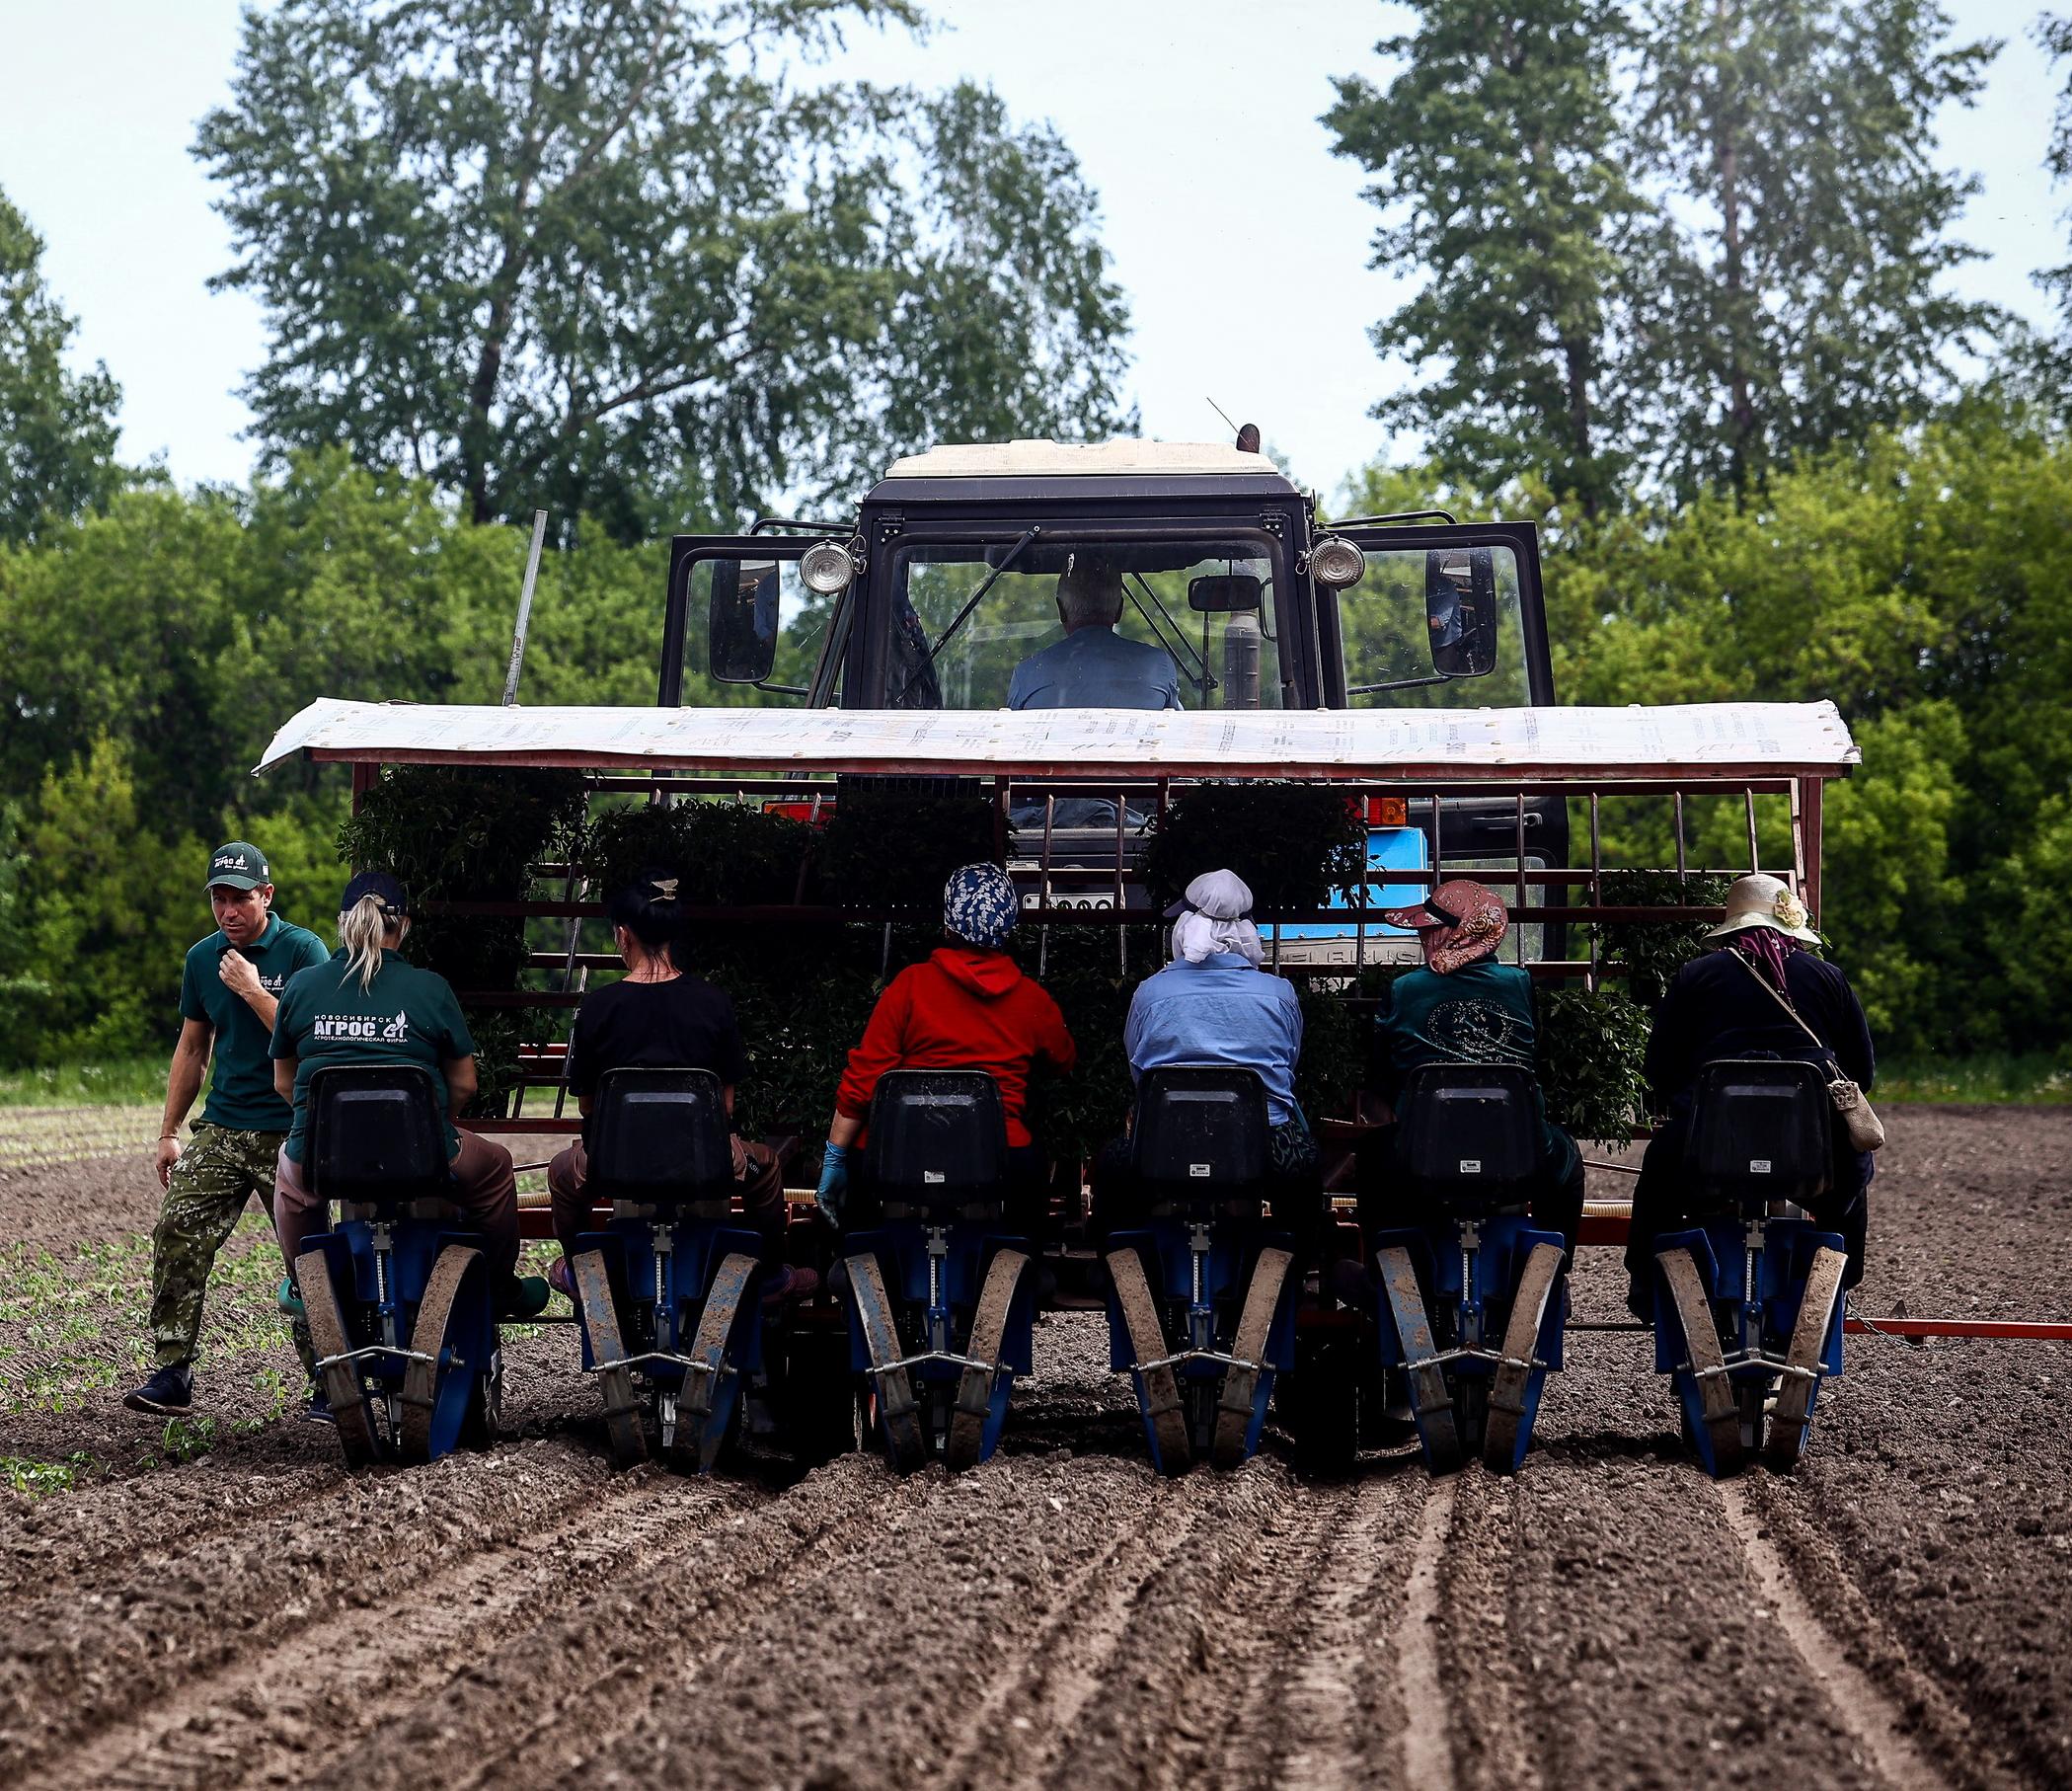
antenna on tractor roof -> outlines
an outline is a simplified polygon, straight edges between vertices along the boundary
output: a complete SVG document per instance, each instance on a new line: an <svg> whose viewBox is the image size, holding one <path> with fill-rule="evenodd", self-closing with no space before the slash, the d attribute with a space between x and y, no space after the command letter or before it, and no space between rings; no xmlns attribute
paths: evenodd
<svg viewBox="0 0 2072 1791"><path fill-rule="evenodd" d="M1261 451L1261 435L1258 426L1253 424L1238 426L1211 396L1205 399L1223 422L1235 432L1238 451L1256 453Z"/></svg>

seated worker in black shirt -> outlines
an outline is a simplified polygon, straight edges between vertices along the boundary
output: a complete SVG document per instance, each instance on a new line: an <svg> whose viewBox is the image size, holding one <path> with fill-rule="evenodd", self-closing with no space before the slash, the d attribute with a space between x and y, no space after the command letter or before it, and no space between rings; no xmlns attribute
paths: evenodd
<svg viewBox="0 0 2072 1791"><path fill-rule="evenodd" d="M585 993L575 1019L566 1060L567 1083L584 1117L585 1138L601 1079L607 1071L628 1066L704 1069L720 1078L729 1115L747 1062L731 1001L722 989L677 968L683 917L674 875L650 868L608 904L616 948L628 968L624 978ZM554 1156L548 1171L554 1229L564 1256L548 1279L557 1289L571 1294L570 1261L577 1237L592 1226L584 1139ZM732 1137L733 1167L746 1217L774 1251L785 1230L787 1215L780 1164L771 1148L736 1135ZM795 1290L788 1285L766 1289L766 1295Z"/></svg>
<svg viewBox="0 0 2072 1791"><path fill-rule="evenodd" d="M1869 1092L1875 1076L1875 1052L1866 1015L1843 971L1815 955L1821 942L1798 896L1779 879L1755 873L1733 883L1726 897L1726 919L1705 936L1719 947L1683 965L1654 1013L1645 1067L1656 1110L1667 1115L1647 1147L1635 1195L1626 1260L1630 1278L1629 1306L1642 1319L1651 1315L1655 1239L1690 1219L1679 1186L1696 1083L1705 1064L1722 1059L1772 1057L1815 1062L1830 1081L1839 1072ZM1869 1186L1874 1158L1853 1148L1840 1114L1831 1114L1832 1188L1808 1208L1816 1221L1840 1234L1847 1249L1843 1287L1855 1286L1863 1275Z"/></svg>

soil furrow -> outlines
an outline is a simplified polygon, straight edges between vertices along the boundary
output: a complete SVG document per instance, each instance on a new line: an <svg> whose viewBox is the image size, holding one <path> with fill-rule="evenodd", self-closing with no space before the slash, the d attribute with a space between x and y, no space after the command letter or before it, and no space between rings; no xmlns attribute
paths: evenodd
<svg viewBox="0 0 2072 1791"><path fill-rule="evenodd" d="M382 1600L296 1630L258 1657L243 1657L50 1763L52 1783L131 1783L165 1787L254 1782L308 1773L312 1752L326 1752L426 1698L508 1624L537 1619L589 1591L588 1576L602 1568L625 1575L733 1506L723 1492L649 1478L587 1504L555 1523L492 1546L408 1586L406 1601Z"/></svg>
<svg viewBox="0 0 2072 1791"><path fill-rule="evenodd" d="M1279 1683L1268 1774L1270 1781L1302 1791L1319 1790L1390 1777L1395 1736L1403 1727L1385 1665L1407 1597L1416 1528L1427 1493L1420 1466L1383 1479L1371 1468L1337 1526L1318 1596L1310 1602L1300 1637L1289 1640L1300 1656Z"/></svg>
<svg viewBox="0 0 2072 1791"><path fill-rule="evenodd" d="M1313 1654L1309 1634L1317 1604L1330 1595L1334 1568L1343 1569L1340 1546L1356 1503L1352 1489L1342 1486L1297 1487L1288 1519L1263 1540L1257 1564L1267 1583L1246 1632L1227 1637L1227 1658L1219 1673L1227 1715L1205 1749L1198 1770L1205 1783L1268 1786L1277 1780L1277 1761L1287 1743L1284 1701L1288 1680ZM1349 1713L1341 1709L1328 1720L1343 1732Z"/></svg>
<svg viewBox="0 0 2072 1791"><path fill-rule="evenodd" d="M1456 1784L1474 1791L1535 1791L1542 1782L1536 1763L1540 1751L1529 1715L1528 1696L1538 1675L1518 1664L1510 1620L1517 1540L1518 1482L1472 1466L1460 1477L1440 1576L1440 1656L1445 1685L1451 1688Z"/></svg>
<svg viewBox="0 0 2072 1791"><path fill-rule="evenodd" d="M1217 1495L1189 1543L1146 1580L1136 1599L1101 1694L1086 1705L1079 1728L1063 1740L1040 1780L1052 1788L1214 1781L1208 1762L1222 1750L1225 1729L1238 1719L1262 1650L1279 1646L1271 1624L1259 1622L1261 1612L1285 1609L1284 1568L1313 1558L1328 1540L1313 1489L1296 1486L1278 1463L1260 1460L1236 1475L1211 1479Z"/></svg>
<svg viewBox="0 0 2072 1791"><path fill-rule="evenodd" d="M583 1588L581 1607L505 1639L472 1664L466 1673L337 1763L341 1777L360 1786L412 1786L432 1780L456 1786L577 1776L613 1749L661 1702L695 1682L707 1687L721 1669L731 1637L771 1607L791 1601L893 1536L916 1496L915 1483L895 1481L876 1462L859 1455L819 1471L784 1494L703 1531L674 1553ZM676 1780L703 1777L710 1767L695 1745L664 1776Z"/></svg>
<svg viewBox="0 0 2072 1791"><path fill-rule="evenodd" d="M459 1456L416 1472L360 1476L346 1483L347 1496L315 1516L294 1512L251 1522L217 1553L142 1557L112 1590L80 1599L63 1587L13 1610L0 1650L0 1778L18 1773L175 1693L180 1686L278 1645L282 1638L343 1608L408 1595L434 1561L450 1570L485 1548L498 1547L592 1501L606 1475L599 1463L534 1447L484 1459ZM52 1684L66 1687L62 1699L49 1696Z"/></svg>
<svg viewBox="0 0 2072 1791"><path fill-rule="evenodd" d="M997 1666L994 1677L975 1701L965 1700L968 1712L937 1775L951 1786L1034 1782L1041 1774L1087 1704L1108 1678L1142 1587L1194 1538L1210 1503L1210 1483L1198 1476L1180 1482L1161 1482L1143 1512L1144 1524L1118 1528L1098 1555L1059 1584L1049 1609Z"/></svg>
<svg viewBox="0 0 2072 1791"><path fill-rule="evenodd" d="M1918 1718L1887 1695L1878 1678L1850 1659L1851 1647L1826 1629L1801 1585L1802 1573L1811 1561L1811 1550L1803 1547L1789 1560L1773 1529L1776 1503L1759 1485L1727 1480L1716 1486L1727 1523L1763 1593L1775 1607L1777 1624L1803 1661L1806 1672L1891 1791L1944 1791L1951 1781L1913 1738ZM1885 1670L1906 1673L1903 1662L1886 1659ZM1924 1707L1918 1693L1908 1700L1913 1713Z"/></svg>
<svg viewBox="0 0 2072 1791"><path fill-rule="evenodd" d="M1438 1633L1442 1559L1449 1542L1460 1481L1457 1477L1428 1484L1410 1563L1405 1605L1395 1631L1394 1655L1397 1695L1402 1711L1402 1782L1422 1791L1452 1791L1455 1781L1448 1702L1441 1676Z"/></svg>
<svg viewBox="0 0 2072 1791"><path fill-rule="evenodd" d="M217 1481L200 1497L186 1478L173 1475L151 1476L88 1488L69 1498L26 1508L0 1550L0 1624L17 1622L17 1596L42 1596L58 1582L75 1600L134 1577L143 1559L170 1560L202 1551L213 1541L238 1537L257 1523L298 1515L305 1519L315 1506L347 1498L354 1483L336 1465L329 1462L287 1472ZM112 1552L109 1537L119 1530L122 1547Z"/></svg>

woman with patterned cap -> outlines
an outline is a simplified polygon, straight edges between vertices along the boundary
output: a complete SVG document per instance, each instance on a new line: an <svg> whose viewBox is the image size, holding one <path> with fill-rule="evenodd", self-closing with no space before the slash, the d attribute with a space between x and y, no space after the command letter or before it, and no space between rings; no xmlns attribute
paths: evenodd
<svg viewBox="0 0 2072 1791"><path fill-rule="evenodd" d="M1706 935L1720 947L1683 965L1656 1008L1645 1066L1655 1110L1668 1116L1647 1148L1636 1192L1627 1254L1630 1307L1645 1319L1652 1314L1653 1239L1688 1220L1678 1202L1677 1183L1697 1077L1706 1064L1720 1059L1769 1057L1817 1062L1831 1080L1838 1071L1868 1093L1875 1075L1875 1053L1865 1014L1842 970L1815 955L1820 942L1803 903L1782 880L1761 874L1740 878L1727 892L1725 920ZM1840 1114L1833 1117L1833 1188L1809 1209L1818 1222L1842 1234L1849 1255L1842 1285L1854 1286L1862 1278L1871 1155L1852 1148Z"/></svg>
<svg viewBox="0 0 2072 1791"><path fill-rule="evenodd" d="M1392 1106L1410 1071L1436 1062L1512 1064L1537 1076L1538 1017L1531 979L1525 969L1496 962L1510 923L1506 907L1491 891L1471 879L1452 879L1438 885L1420 905L1386 912L1388 923L1418 931L1425 968L1401 974L1390 987L1387 1006L1378 1014L1368 1084ZM1536 1224L1562 1233L1572 1257L1583 1202L1583 1169L1573 1140L1541 1115L1540 1182L1530 1207ZM1362 1150L1362 1207L1375 1208L1383 1202L1393 1129ZM1391 1221L1394 1215L1378 1210L1362 1213L1368 1224Z"/></svg>
<svg viewBox="0 0 2072 1791"><path fill-rule="evenodd" d="M1077 1050L1055 1002L1004 950L1021 913L1019 898L1008 873L993 864L975 864L954 871L944 889L944 928L949 940L922 963L903 970L883 990L839 1084L816 1199L824 1215L838 1224L853 1162L880 1077L893 1069L976 1069L990 1073L998 1086L1005 1118L1011 1177L1026 1192L1042 1183L1042 1165L1025 1119L1030 1073L1037 1062L1062 1075L1072 1069Z"/></svg>

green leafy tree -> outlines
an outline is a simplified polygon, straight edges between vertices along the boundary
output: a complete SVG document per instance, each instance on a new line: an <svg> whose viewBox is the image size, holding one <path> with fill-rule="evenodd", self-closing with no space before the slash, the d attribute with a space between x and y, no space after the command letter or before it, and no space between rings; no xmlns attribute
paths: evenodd
<svg viewBox="0 0 2072 1791"><path fill-rule="evenodd" d="M1949 43L1951 18L1932 0L1650 0L1645 9L1642 78L1647 106L1636 148L1668 199L1636 263L1640 355L1657 407L1652 464L1684 495L1722 484L1743 492L1788 458L1912 417L1952 389L1951 351L1987 341L2006 321L1997 307L1964 301L1948 290L1947 274L1978 255L1949 234L1977 182L1937 166L1934 117L1942 106L1975 104L1998 42Z"/></svg>
<svg viewBox="0 0 2072 1791"><path fill-rule="evenodd" d="M1353 75L1337 80L1338 102L1324 117L1340 152L1375 175L1367 195L1384 211L1372 265L1422 278L1417 292L1372 331L1378 351L1405 357L1419 383L1375 406L1377 418L1426 431L1437 466L1453 481L1490 490L1534 475L1592 515L1618 500L1631 454L1635 385L1627 314L1625 241L1652 209L1631 187L1622 163L1621 108L1612 60L1628 35L1621 8L1607 0L1422 0L1416 31L1382 39L1376 50L1403 63L1386 87Z"/></svg>
<svg viewBox="0 0 2072 1791"><path fill-rule="evenodd" d="M39 270L44 244L19 210L0 192L0 542L31 540L49 519L70 517L105 503L124 478L115 459L120 390L101 362L85 374L68 371L63 350L77 328L49 291Z"/></svg>
<svg viewBox="0 0 2072 1791"><path fill-rule="evenodd" d="M2034 279L2056 298L2061 315L2057 340L2031 344L2028 354L2016 356L2018 379L2025 375L2045 407L2063 415L2065 391L2072 386L2072 263L2036 272ZM2056 187L2072 183L2072 72L2068 72L2066 83L2057 100L2044 164ZM2033 37L2054 66L2072 59L2072 15L2043 14L2033 25ZM2072 225L2072 210L2066 211L2059 221Z"/></svg>
<svg viewBox="0 0 2072 1791"><path fill-rule="evenodd" d="M783 69L835 41L843 23L915 24L909 0L289 0L249 14L232 102L202 120L195 151L216 179L243 259L217 282L257 293L269 312L273 343L247 390L262 439L275 452L340 443L364 464L396 466L460 495L476 521L547 508L638 540L684 515L731 516L767 494L851 484L894 446L939 434L1086 433L1113 424L1125 313L1095 233L1095 199L1053 132L1015 129L991 95L795 85Z"/></svg>
<svg viewBox="0 0 2072 1791"><path fill-rule="evenodd" d="M24 887L31 908L30 959L44 988L26 1033L8 1042L18 1061L133 1056L172 1036L184 952L213 925L199 882L209 845L189 833L160 834L142 807L124 747L104 734L66 767L45 778L23 837L29 863Z"/></svg>

